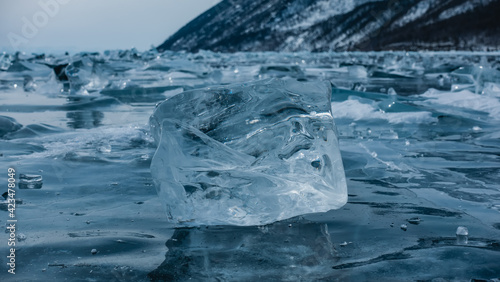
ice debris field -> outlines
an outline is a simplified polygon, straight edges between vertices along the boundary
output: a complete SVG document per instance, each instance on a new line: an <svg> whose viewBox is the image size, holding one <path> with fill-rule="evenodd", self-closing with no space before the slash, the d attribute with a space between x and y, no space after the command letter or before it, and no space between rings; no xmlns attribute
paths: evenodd
<svg viewBox="0 0 500 282"><path fill-rule="evenodd" d="M214 53L138 52L134 49L99 53L57 54L0 54L0 155L3 173L0 179L6 185L8 167L16 168L16 198L18 274L19 280L57 280L74 278L108 280L161 281L165 280L234 281L262 279L283 281L365 279L450 280L489 279L500 278L500 54L459 52L285 53ZM1 279L7 274L7 244L1 243ZM1 198L0 224L8 223L7 199ZM1 233L0 242L7 242L8 233Z"/></svg>

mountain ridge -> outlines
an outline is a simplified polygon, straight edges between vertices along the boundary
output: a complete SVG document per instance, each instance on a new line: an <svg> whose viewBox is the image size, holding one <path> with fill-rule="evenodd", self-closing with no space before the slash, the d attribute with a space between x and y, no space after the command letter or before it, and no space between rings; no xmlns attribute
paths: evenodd
<svg viewBox="0 0 500 282"><path fill-rule="evenodd" d="M367 51L400 50L412 51L423 50L468 50L477 51L500 50L500 22L497 15L500 15L500 0L408 0L404 1L392 0L324 0L320 1L310 0L224 0L188 23L158 47L159 52L166 50L196 52L203 49L219 52L256 51L285 51L289 52L304 51L318 52L329 51Z"/></svg>

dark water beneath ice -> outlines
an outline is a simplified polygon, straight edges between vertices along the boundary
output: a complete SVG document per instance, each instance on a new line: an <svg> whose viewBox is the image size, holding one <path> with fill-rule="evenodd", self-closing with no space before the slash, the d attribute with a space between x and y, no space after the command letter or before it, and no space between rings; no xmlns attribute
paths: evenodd
<svg viewBox="0 0 500 282"><path fill-rule="evenodd" d="M370 280L377 279L398 281L491 279L500 277L500 53L348 53L314 54L240 53L227 55L204 52L198 54L138 52L127 50L100 54L52 55L0 55L0 148L1 169L0 182L7 186L7 168L16 169L16 182L25 189L16 190L16 275L7 274L8 232L0 234L0 281L150 281L251 281ZM175 229L167 223L148 168L155 149L147 123L156 103L187 89L285 76L309 81L329 79L335 87L332 92L332 108L340 139L340 148L348 182L349 200L343 208L325 213L308 215L260 227L209 226ZM468 227L467 241L457 239L456 232L459 226ZM8 218L7 205L1 202L0 223L6 225Z"/></svg>

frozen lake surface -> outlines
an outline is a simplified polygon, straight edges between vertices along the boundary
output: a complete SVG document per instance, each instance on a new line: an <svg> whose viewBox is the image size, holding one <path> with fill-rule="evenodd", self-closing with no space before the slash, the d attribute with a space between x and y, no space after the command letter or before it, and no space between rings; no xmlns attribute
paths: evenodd
<svg viewBox="0 0 500 282"><path fill-rule="evenodd" d="M500 278L500 53L433 53L247 53L221 54L202 52L195 54L124 51L68 55L0 54L0 181L7 192L8 168L16 169L16 275L8 274L8 231L0 235L0 281L56 280L81 281L245 281L374 280L459 280ZM150 166L156 147L147 123L157 103L186 90L253 81L273 77L287 77L309 82L329 80L332 85L332 112L337 127L348 192L348 203L338 210L301 216L264 226L205 226L176 229L168 222L151 177ZM7 226L9 218L7 203L1 202L0 223Z"/></svg>

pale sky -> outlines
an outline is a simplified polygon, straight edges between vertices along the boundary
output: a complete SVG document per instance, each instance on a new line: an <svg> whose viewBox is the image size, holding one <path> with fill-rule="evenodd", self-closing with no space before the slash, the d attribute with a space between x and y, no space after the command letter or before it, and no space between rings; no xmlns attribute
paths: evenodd
<svg viewBox="0 0 500 282"><path fill-rule="evenodd" d="M129 49L134 47L141 51L150 49L152 45L156 46L160 44L177 30L194 18L219 2L221 0L143 0L139 1L125 0L0 0L0 51L51 52L57 52L102 51L108 49Z"/></svg>

